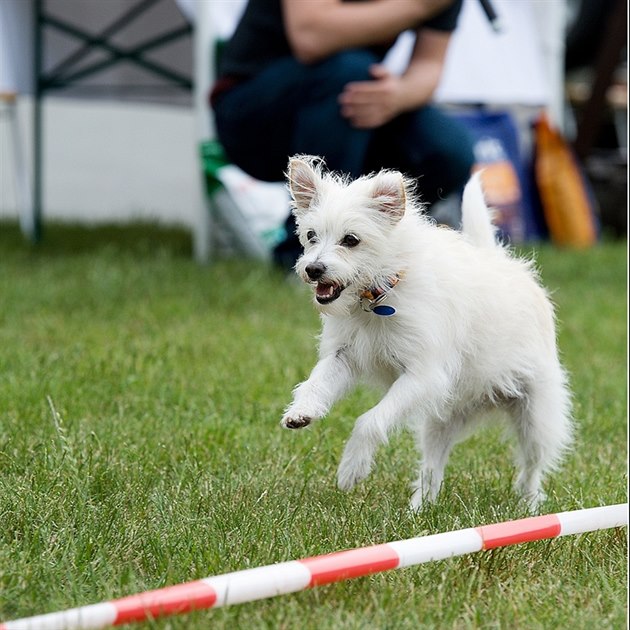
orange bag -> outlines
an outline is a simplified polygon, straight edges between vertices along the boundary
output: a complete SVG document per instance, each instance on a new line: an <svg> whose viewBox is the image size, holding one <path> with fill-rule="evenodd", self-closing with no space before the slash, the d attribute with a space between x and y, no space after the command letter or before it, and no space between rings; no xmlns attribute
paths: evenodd
<svg viewBox="0 0 630 630"><path fill-rule="evenodd" d="M597 222L595 216L595 201L571 148L558 131L553 129L546 115L542 114L534 124L536 153L534 168L536 182L545 219L551 239L556 245L584 248L594 245L597 241Z"/></svg>

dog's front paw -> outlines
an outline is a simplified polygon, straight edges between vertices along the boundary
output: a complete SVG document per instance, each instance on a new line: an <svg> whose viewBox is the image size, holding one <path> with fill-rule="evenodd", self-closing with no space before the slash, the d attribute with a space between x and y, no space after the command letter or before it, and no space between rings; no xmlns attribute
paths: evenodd
<svg viewBox="0 0 630 630"><path fill-rule="evenodd" d="M358 483L364 479L370 474L372 466L372 460L370 457L360 456L349 457L344 455L339 466L337 475L338 487L344 491L349 491Z"/></svg>
<svg viewBox="0 0 630 630"><path fill-rule="evenodd" d="M288 414L283 417L281 421L281 425L285 428L292 429L298 429L303 428L307 426L312 422L312 418L310 417L298 414L293 415Z"/></svg>

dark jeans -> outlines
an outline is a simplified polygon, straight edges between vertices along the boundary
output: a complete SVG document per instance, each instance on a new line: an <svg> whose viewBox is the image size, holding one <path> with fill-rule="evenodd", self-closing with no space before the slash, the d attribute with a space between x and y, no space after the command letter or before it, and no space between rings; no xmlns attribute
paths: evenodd
<svg viewBox="0 0 630 630"><path fill-rule="evenodd" d="M273 63L258 75L234 87L220 96L215 104L215 119L218 136L230 160L255 178L267 181L283 181L289 157L298 153L322 156L330 169L346 173L354 177L386 167L396 169L418 179L418 189L423 200L430 203L462 187L469 176L473 161L472 142L465 128L430 105L402 115L378 129L355 129L340 114L338 98L345 85L352 81L370 80L369 66L380 60L367 50L349 50L335 55L320 63L305 66L289 56ZM290 237L283 246L294 261L300 251L297 239L293 238L294 226L290 221L287 226Z"/></svg>

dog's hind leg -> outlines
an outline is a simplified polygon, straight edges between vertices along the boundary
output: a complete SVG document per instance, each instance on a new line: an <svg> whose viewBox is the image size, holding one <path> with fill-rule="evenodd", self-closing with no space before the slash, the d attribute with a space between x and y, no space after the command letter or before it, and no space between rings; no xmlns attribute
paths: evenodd
<svg viewBox="0 0 630 630"><path fill-rule="evenodd" d="M436 499L443 481L444 471L451 451L463 429L464 423L463 418L456 416L446 421L438 419L424 422L415 430L417 445L422 454L419 477L412 485L413 492L411 500L411 508L416 511L420 509L425 502L433 503Z"/></svg>
<svg viewBox="0 0 630 630"><path fill-rule="evenodd" d="M569 395L565 385L565 378L561 373L560 377L543 380L531 386L525 398L513 405L511 411L518 442L518 454L517 461L519 472L515 485L517 490L528 503L534 512L545 498L541 486L544 474L556 467L571 441L572 433Z"/></svg>

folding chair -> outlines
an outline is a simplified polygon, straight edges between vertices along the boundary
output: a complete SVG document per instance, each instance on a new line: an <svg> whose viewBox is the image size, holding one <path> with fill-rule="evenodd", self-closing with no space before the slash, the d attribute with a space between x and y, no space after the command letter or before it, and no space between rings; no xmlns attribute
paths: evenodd
<svg viewBox="0 0 630 630"><path fill-rule="evenodd" d="M197 140L201 167L200 172L201 178L198 220L194 230L195 257L201 262L207 262L221 246L242 251L246 255L265 260L270 259L270 248L264 238L254 231L237 197L221 177L221 169L228 166L229 162L216 136L208 100L209 91L216 75L216 58L220 40L215 29L215 9L210 2L197 2L195 6L196 12L195 21L194 75L197 130Z"/></svg>

